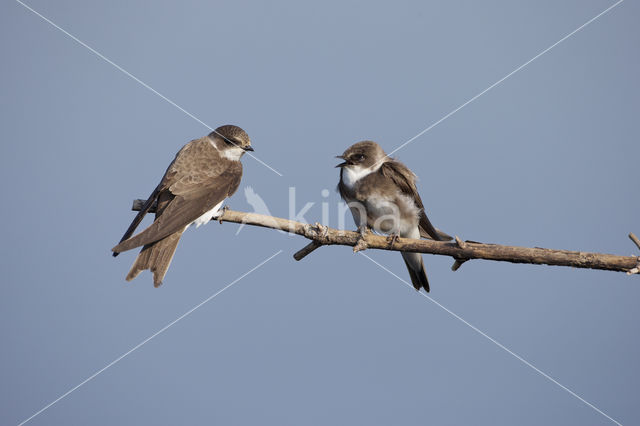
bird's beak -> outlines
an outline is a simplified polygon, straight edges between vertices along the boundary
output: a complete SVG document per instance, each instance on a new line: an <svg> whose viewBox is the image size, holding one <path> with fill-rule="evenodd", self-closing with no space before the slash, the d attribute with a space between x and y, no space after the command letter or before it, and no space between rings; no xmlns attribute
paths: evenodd
<svg viewBox="0 0 640 426"><path fill-rule="evenodd" d="M248 146L243 148L245 152L246 151L254 151L254 148L252 146Z"/></svg>
<svg viewBox="0 0 640 426"><path fill-rule="evenodd" d="M348 164L345 160L345 162L339 164L334 167L338 168L341 168L347 165ZM343 159L345 158L341 155L337 155L339 156L337 156L335 157L339 159Z"/></svg>

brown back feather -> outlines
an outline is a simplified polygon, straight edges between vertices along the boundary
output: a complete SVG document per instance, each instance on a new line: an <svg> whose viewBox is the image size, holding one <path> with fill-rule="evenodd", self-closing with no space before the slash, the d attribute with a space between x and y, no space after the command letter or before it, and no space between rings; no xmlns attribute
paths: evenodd
<svg viewBox="0 0 640 426"><path fill-rule="evenodd" d="M159 206L154 223L146 229L133 237L125 240L112 249L115 252L120 252L154 242L178 231L182 231L186 226L218 204L237 190L242 176L242 164L238 161L232 161L221 157L216 149L212 146L207 138L203 138L189 142L179 151L174 160L170 165L154 194L164 202ZM131 225L139 224L138 216L145 216L139 214Z"/></svg>
<svg viewBox="0 0 640 426"><path fill-rule="evenodd" d="M383 163L379 170L383 175L390 179L399 187L402 192L414 199L416 204L420 211L419 225L421 236L434 239L438 241L442 240L441 236L428 219L421 199L416 187L415 182L416 177L414 173L403 164L395 160L390 160Z"/></svg>

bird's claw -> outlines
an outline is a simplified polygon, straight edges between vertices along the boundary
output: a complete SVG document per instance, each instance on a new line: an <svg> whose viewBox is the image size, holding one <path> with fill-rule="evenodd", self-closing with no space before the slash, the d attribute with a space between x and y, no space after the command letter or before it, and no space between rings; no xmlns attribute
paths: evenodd
<svg viewBox="0 0 640 426"><path fill-rule="evenodd" d="M227 210L228 211L230 209L228 205L224 205L220 211L220 212L217 218L220 224L222 224L223 220L223 217Z"/></svg>
<svg viewBox="0 0 640 426"><path fill-rule="evenodd" d="M356 253L360 251L366 250L368 247L368 245L365 240L361 237L353 248L353 252Z"/></svg>
<svg viewBox="0 0 640 426"><path fill-rule="evenodd" d="M368 227L366 226L361 226L357 228L360 235L360 236L355 245L353 248L353 252L356 253L360 251L368 249L368 245L365 239L367 234L369 233Z"/></svg>
<svg viewBox="0 0 640 426"><path fill-rule="evenodd" d="M387 236L387 241L389 249L390 248L392 248L395 242L397 242L399 235L398 233L392 233Z"/></svg>

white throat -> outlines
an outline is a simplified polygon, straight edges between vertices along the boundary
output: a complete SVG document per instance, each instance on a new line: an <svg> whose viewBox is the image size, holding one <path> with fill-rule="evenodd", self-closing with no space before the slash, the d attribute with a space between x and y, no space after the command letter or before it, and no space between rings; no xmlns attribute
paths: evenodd
<svg viewBox="0 0 640 426"><path fill-rule="evenodd" d="M223 145L222 148L218 147L216 143L213 139L209 138L211 145L220 153L222 157L234 161L239 161L245 151L241 148L237 146L228 147ZM218 140L218 143L224 145L224 142Z"/></svg>
<svg viewBox="0 0 640 426"><path fill-rule="evenodd" d="M242 148L233 146L235 147L228 148L221 151L222 156L230 160L235 161L239 161L241 157L244 153L245 152Z"/></svg>
<svg viewBox="0 0 640 426"><path fill-rule="evenodd" d="M359 180L376 171L381 167L381 163L377 163L372 166L368 167L364 167L357 165L348 165L343 167L342 180L343 184L350 189L354 187Z"/></svg>

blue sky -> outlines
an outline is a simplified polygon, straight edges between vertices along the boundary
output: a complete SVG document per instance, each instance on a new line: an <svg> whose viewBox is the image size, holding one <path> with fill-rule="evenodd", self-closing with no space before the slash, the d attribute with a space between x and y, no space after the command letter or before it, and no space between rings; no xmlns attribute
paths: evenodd
<svg viewBox="0 0 640 426"><path fill-rule="evenodd" d="M619 273L474 261L451 273L451 258L424 255L432 289L430 301L373 262L345 247L323 247L299 263L291 258L307 241L269 230L214 223L185 233L162 288L154 289L148 272L129 284L123 280L136 254L126 253L113 260L109 252L133 218L130 202L148 196L181 145L224 123L238 124L250 134L257 157L282 175L245 156L243 183L228 205L237 210L252 210L244 195L247 185L260 195L274 216L288 217L290 188L295 188L297 209L312 201L305 219L319 222L327 205L330 225L338 224L336 155L358 140L375 139L388 153L434 124L439 123L394 154L419 176L419 189L432 222L446 232L482 242L638 255L626 234L639 231L637 112L640 106L639 5L625 0L459 110L461 106L611 6L613 1L268 2L49 2L35 0L26 4L182 108L177 108L16 1L0 5L1 84L3 217L0 379L0 424L19 424L115 360L120 360L30 420L29 424L403 424L565 424L640 423L637 329L640 323L638 278ZM367 251L373 260L408 281L398 253ZM571 391L575 396L509 353L505 347ZM130 353L131 349L173 322L160 334ZM237 281L276 252L280 254ZM505 345L500 347L467 324Z"/></svg>

